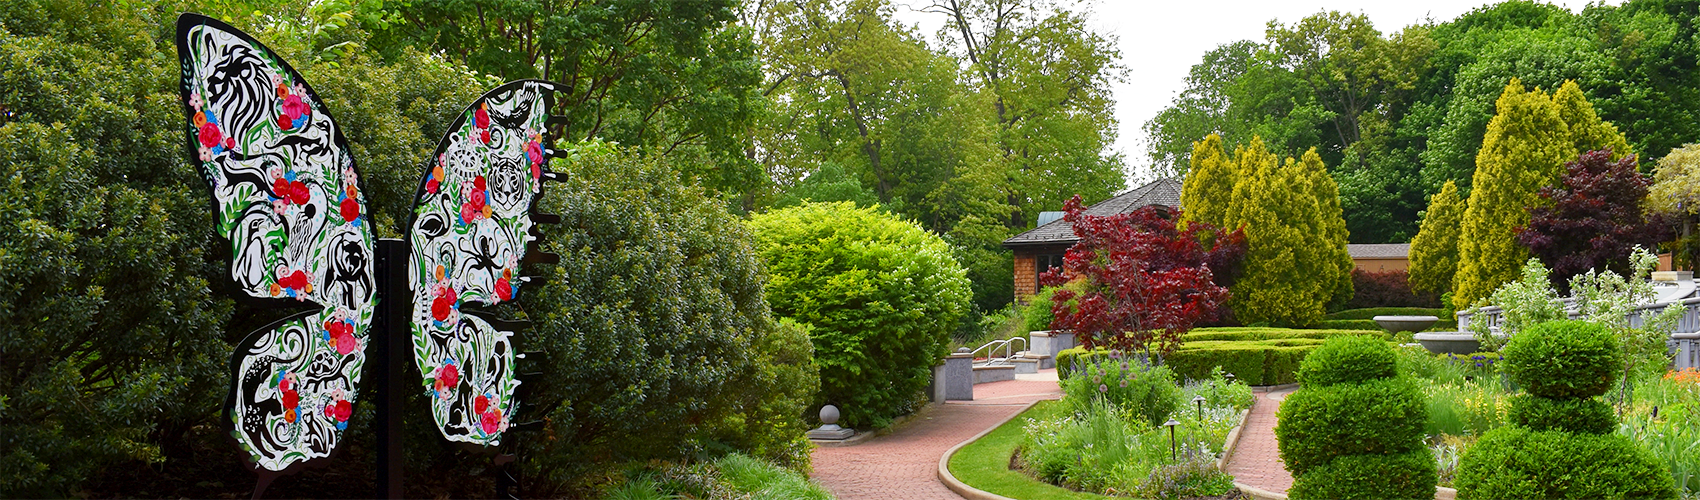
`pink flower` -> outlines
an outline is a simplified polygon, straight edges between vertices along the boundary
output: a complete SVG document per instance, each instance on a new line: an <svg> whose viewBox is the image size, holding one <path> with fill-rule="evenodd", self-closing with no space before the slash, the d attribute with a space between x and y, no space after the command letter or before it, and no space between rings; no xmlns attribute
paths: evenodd
<svg viewBox="0 0 1700 500"><path fill-rule="evenodd" d="M503 423L501 414L499 410L493 410L487 413L483 413L480 424L483 431L487 434L493 434L500 431Z"/></svg>
<svg viewBox="0 0 1700 500"><path fill-rule="evenodd" d="M283 99L282 111L289 119L294 120L311 113L310 107L304 102L298 94L292 94Z"/></svg>

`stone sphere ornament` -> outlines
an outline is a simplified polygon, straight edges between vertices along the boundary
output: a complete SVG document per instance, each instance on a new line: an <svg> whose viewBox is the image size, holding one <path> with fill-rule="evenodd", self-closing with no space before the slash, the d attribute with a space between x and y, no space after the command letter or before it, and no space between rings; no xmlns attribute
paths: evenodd
<svg viewBox="0 0 1700 500"><path fill-rule="evenodd" d="M836 423L840 417L840 411L835 405L824 405L820 411L820 421L824 424L836 424Z"/></svg>

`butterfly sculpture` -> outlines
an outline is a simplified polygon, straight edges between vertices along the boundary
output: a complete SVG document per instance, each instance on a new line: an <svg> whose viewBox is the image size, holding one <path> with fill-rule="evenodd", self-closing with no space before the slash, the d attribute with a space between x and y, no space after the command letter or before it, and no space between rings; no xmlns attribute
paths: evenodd
<svg viewBox="0 0 1700 500"><path fill-rule="evenodd" d="M498 446L518 407L513 334L485 314L464 309L513 301L522 283L520 264L540 256L534 246L534 203L542 195L542 181L553 176L543 170L554 84L533 80L509 82L481 96L461 114L425 163L406 234L409 259L389 265L405 274L411 297L380 297L373 223L357 166L342 131L311 86L290 65L252 37L218 20L184 13L176 25L189 155L210 188L219 231L230 243L229 279L243 294L275 307L305 309L251 334L238 343L230 361L232 381L223 412L255 470L279 472L332 454L346 431L366 363L381 301L412 301L408 326L378 323L376 327L409 332L414 361L423 377L435 423L445 439L480 446Z"/></svg>

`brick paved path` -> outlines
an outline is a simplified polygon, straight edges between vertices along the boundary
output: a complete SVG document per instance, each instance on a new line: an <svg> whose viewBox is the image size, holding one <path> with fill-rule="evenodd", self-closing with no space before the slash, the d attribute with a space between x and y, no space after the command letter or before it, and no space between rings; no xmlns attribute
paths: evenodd
<svg viewBox="0 0 1700 500"><path fill-rule="evenodd" d="M962 498L948 489L937 479L938 461L949 448L1008 419L1034 401L1059 398L1061 393L1052 370L1043 370L1038 377L1025 375L1018 380L981 384L974 387L975 400L932 405L902 424L892 432L852 446L816 448L813 453L813 477L841 500L876 499L942 499L957 500Z"/></svg>
<svg viewBox="0 0 1700 500"><path fill-rule="evenodd" d="M1276 412L1285 396L1291 393L1293 388L1280 391L1255 393L1256 399L1242 429L1237 446L1227 465L1227 471L1238 482L1272 492L1284 493L1293 485L1293 478L1285 468L1280 458L1278 446L1273 430L1276 423Z"/></svg>

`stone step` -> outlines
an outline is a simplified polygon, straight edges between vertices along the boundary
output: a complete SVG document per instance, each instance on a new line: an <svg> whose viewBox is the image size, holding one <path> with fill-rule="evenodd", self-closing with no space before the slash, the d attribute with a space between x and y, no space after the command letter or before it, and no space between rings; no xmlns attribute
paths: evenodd
<svg viewBox="0 0 1700 500"><path fill-rule="evenodd" d="M1015 380L1016 367L1012 365L1001 365L999 366L977 366L973 368L974 378L973 384L1012 380Z"/></svg>
<svg viewBox="0 0 1700 500"><path fill-rule="evenodd" d="M1017 358L1010 360L1015 369L1015 373L1020 374L1034 374L1038 371L1041 360L1036 358Z"/></svg>

